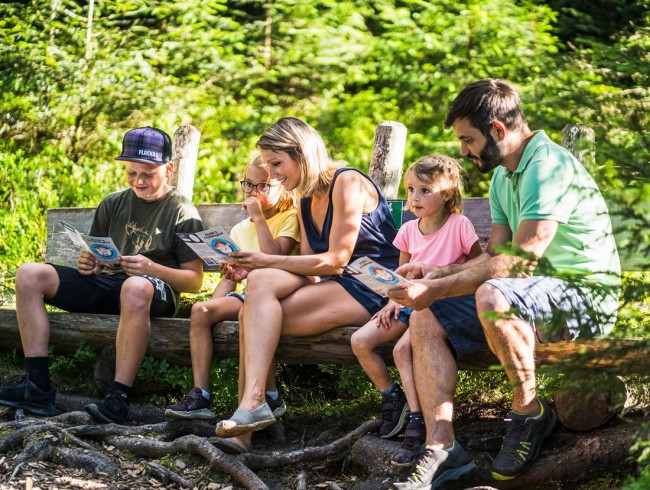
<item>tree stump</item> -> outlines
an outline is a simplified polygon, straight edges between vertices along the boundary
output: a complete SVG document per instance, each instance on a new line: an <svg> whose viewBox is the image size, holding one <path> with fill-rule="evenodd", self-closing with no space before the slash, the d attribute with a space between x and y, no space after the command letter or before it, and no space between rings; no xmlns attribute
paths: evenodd
<svg viewBox="0 0 650 490"><path fill-rule="evenodd" d="M555 408L561 423L568 429L575 431L588 431L602 425L623 409L627 394L625 384L619 377L600 376L584 379L572 379L565 377L554 397Z"/></svg>

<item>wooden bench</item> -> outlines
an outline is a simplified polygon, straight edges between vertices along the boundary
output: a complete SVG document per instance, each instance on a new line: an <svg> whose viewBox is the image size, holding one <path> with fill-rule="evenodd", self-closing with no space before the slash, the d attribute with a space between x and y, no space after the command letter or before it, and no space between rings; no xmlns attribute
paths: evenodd
<svg viewBox="0 0 650 490"><path fill-rule="evenodd" d="M56 353L74 353L82 339L98 350L113 343L117 329L118 317L111 315L81 314L62 312L50 312L51 332L51 343ZM350 337L357 327L341 327L317 336L282 338L277 353L277 360L285 363L338 364L353 364L357 362L350 346ZM599 341L561 342L539 346L537 354L539 363L544 364L561 361L566 356L599 351L606 347L621 346L623 358L597 357L589 362L598 369L607 369L615 365L619 368L626 363L626 371L637 374L650 372L650 360L645 356L638 358L639 351L627 350L635 342L618 340ZM88 232L96 208L60 208L47 210L47 240L45 261L75 266L78 254L58 220L70 223L79 230ZM189 320L185 318L154 318L152 322L152 332L149 353L155 357L165 359L174 364L190 365L189 344ZM197 206L206 227L223 226L228 230L246 216L240 204L211 204ZM223 322L213 327L214 355L216 359L238 357L238 322ZM465 198L464 203L464 214L468 216L474 225L483 247L487 244L490 227L489 205L486 198ZM21 344L14 309L0 309L0 328L1 348L20 348ZM497 363L495 358L489 351L458 361L461 369L486 369ZM387 361L392 363L392 345L386 345L379 350Z"/></svg>

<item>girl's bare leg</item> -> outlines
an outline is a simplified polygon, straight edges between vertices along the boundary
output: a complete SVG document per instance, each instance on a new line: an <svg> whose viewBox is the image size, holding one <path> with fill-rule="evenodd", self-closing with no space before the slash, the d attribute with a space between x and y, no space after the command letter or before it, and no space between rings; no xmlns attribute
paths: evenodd
<svg viewBox="0 0 650 490"><path fill-rule="evenodd" d="M377 319L368 322L354 333L351 338L351 347L361 366L368 376L371 381L379 391L384 391L390 388L394 382L382 357L375 352L376 347L381 344L389 342L397 338L403 334L406 329L406 325L399 321L393 320L389 330L378 325Z"/></svg>
<svg viewBox="0 0 650 490"><path fill-rule="evenodd" d="M396 366L400 374L403 389L411 412L420 412L421 410L419 399L417 393L413 371L413 357L410 339L410 334L408 328L395 346L393 351L393 355Z"/></svg>
<svg viewBox="0 0 650 490"><path fill-rule="evenodd" d="M220 297L194 304L191 311L190 322L190 346L194 386L209 392L209 377L213 353L212 325L225 320L236 320L243 303L237 297Z"/></svg>

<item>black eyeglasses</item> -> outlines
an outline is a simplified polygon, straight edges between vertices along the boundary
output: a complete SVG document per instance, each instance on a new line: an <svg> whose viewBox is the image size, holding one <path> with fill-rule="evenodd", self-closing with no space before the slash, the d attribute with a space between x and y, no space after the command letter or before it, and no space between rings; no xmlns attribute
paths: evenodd
<svg viewBox="0 0 650 490"><path fill-rule="evenodd" d="M274 185L268 183L262 182L263 183L254 184L248 180L244 180L239 182L242 190L246 193L252 193L254 189L261 195L268 195L271 189Z"/></svg>

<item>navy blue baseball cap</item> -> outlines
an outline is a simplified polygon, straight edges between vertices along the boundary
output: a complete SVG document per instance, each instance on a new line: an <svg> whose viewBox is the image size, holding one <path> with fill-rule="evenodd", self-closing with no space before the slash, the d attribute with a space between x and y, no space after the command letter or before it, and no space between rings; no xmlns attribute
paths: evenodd
<svg viewBox="0 0 650 490"><path fill-rule="evenodd" d="M125 135L123 141L122 154L114 159L119 160L130 161L153 165L162 165L168 163L172 157L172 142L170 136L165 132L157 128L147 126L130 130Z"/></svg>

